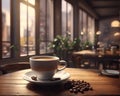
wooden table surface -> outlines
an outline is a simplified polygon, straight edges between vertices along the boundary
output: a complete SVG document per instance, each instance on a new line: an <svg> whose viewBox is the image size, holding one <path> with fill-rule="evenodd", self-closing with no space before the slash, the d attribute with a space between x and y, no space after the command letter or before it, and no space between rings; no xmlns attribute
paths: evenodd
<svg viewBox="0 0 120 96"><path fill-rule="evenodd" d="M110 63L114 61L115 60L119 61L120 57L120 51L117 51L116 54L112 54L111 51L106 51L105 53L99 52L95 52L91 50L81 50L83 51L79 51L73 52L72 57L73 62L74 62L76 67L80 67L80 62L83 60L88 60L94 62L96 64L98 64L97 67L98 65L99 67L99 63L102 63L104 66L104 63L108 62L106 63L110 62Z"/></svg>
<svg viewBox="0 0 120 96"><path fill-rule="evenodd" d="M89 83L90 83L90 85L93 89L94 90L85 91L84 94L79 92L80 93L72 93L68 90L65 90L63 87L64 84L49 86L38 85L29 83L29 82L23 79L23 75L27 72L31 70L29 69L23 70L15 72L0 76L0 95L8 95L6 96L15 95L22 95L26 96L30 95L32 96L36 95L43 96L85 96L103 96L101 95L108 96L114 96L118 95L120 96L120 78L116 78L104 76L99 75L97 70L89 69L84 69L70 68L66 68L65 71L70 73L71 76L70 76L69 80L83 80Z"/></svg>
<svg viewBox="0 0 120 96"><path fill-rule="evenodd" d="M116 51L116 53L111 53L111 51L106 51L105 53L101 52L97 52L90 50L81 50L83 51L79 51L73 52L73 55L82 56L86 56L84 55L91 56L99 56L97 57L101 56L105 57L103 56L114 56L115 58L115 56L119 57L120 55L120 51Z"/></svg>

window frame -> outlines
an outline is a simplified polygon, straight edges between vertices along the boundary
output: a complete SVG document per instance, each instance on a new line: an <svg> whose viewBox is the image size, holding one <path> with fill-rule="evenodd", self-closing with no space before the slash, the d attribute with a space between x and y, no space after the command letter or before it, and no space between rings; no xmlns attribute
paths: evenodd
<svg viewBox="0 0 120 96"><path fill-rule="evenodd" d="M0 60L2 57L2 10L1 5L2 5L0 0L0 25L1 23L0 30Z"/></svg>
<svg viewBox="0 0 120 96"><path fill-rule="evenodd" d="M0 38L0 61L2 64L7 63L20 62L29 61L29 57L33 56L28 54L27 56L20 56L20 18L19 20L20 16L20 2L26 3L27 5L26 1L22 0L10 0L11 4L10 2L11 6L11 16L10 14L11 18L10 17L11 21L11 32L12 32L10 37L11 39L11 45L15 45L17 50L16 52L14 48L11 48L11 57L7 58L2 58L2 38ZM39 22L36 22L40 20L40 15L39 6L40 0L35 0L35 7L34 5L35 11L35 36L36 36L35 39L36 43L35 41L35 45L39 45L39 41L40 42L38 38L39 38L39 34L38 36L40 30L39 27ZM39 51L40 49L40 47L39 46L35 46L35 55L40 55ZM2 29L1 27L0 33L0 37L2 37ZM2 10L1 5L1 0L0 3L0 11ZM0 18L0 21L2 25L2 18ZM28 4L33 7L33 5L29 3ZM50 54L52 53L47 53L47 52L44 54ZM45 40L46 44L50 41L48 41L46 42ZM54 24L54 19L53 22ZM54 12L54 9L53 10ZM54 14L53 15L54 17Z"/></svg>

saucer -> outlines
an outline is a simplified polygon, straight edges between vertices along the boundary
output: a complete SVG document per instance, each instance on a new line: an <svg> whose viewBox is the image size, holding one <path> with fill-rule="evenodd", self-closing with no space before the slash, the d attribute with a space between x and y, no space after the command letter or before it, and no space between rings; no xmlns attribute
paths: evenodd
<svg viewBox="0 0 120 96"><path fill-rule="evenodd" d="M64 71L60 71L56 73L53 77L54 78L58 78L60 79L52 80L33 80L31 77L36 75L32 72L34 71L28 71L30 72L26 72L23 77L23 79L32 83L39 84L56 84L61 83L67 80L70 76L70 74Z"/></svg>
<svg viewBox="0 0 120 96"><path fill-rule="evenodd" d="M118 74L118 77L120 73L118 72L120 71L114 70L103 70L102 73L104 75L113 76L117 76Z"/></svg>

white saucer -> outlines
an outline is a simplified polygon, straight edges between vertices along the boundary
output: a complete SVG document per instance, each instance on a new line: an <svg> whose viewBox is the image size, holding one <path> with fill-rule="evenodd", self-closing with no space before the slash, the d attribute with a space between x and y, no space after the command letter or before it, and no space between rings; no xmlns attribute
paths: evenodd
<svg viewBox="0 0 120 96"><path fill-rule="evenodd" d="M41 80L33 80L31 77L36 75L31 71L28 72L26 72L23 77L23 79L32 83L41 84L52 84L61 83L67 80L70 76L70 74L64 71L60 71L56 73L53 77L56 78L61 78L57 80L43 80L45 81Z"/></svg>
<svg viewBox="0 0 120 96"><path fill-rule="evenodd" d="M112 76L116 76L120 74L120 72L116 70L103 70L102 73L104 75Z"/></svg>

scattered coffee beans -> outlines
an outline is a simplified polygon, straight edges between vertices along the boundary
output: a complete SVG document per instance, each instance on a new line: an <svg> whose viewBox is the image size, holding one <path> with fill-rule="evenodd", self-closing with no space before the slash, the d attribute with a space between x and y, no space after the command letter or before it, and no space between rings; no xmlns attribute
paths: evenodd
<svg viewBox="0 0 120 96"><path fill-rule="evenodd" d="M37 77L36 76L32 76L31 79L37 81Z"/></svg>
<svg viewBox="0 0 120 96"><path fill-rule="evenodd" d="M64 86L65 88L66 89L70 91L72 93L76 93L77 94L79 92L83 94L85 91L93 90L93 89L90 84L90 83L87 82L83 80L82 81L78 80L77 81L73 80L69 81L67 81Z"/></svg>

